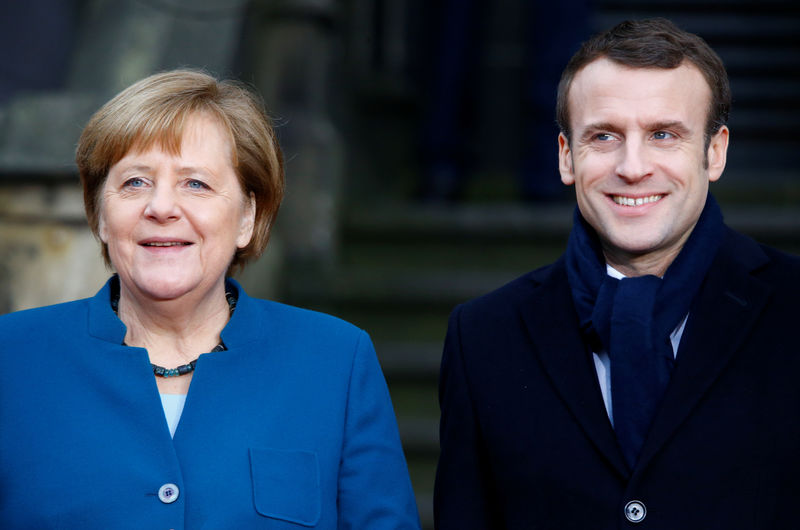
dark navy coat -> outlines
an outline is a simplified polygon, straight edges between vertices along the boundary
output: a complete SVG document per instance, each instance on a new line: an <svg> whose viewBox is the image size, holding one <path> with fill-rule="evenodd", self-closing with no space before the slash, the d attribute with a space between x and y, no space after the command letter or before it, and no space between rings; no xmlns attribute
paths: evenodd
<svg viewBox="0 0 800 530"><path fill-rule="evenodd" d="M492 293L458 307L451 316L442 365L440 385L441 423L441 452L435 490L435 516L438 530L501 529L605 530L630 528L668 530L771 530L800 528L797 506L800 487L800 261L728 230L718 255L691 308L668 389L634 470L627 467L604 407L590 348L582 340L562 258L552 265L526 275ZM637 523L630 522L623 511L632 500L647 511Z"/></svg>

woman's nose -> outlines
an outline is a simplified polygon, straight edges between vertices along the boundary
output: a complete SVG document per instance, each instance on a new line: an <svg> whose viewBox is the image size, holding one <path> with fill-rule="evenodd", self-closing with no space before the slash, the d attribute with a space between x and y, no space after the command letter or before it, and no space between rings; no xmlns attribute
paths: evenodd
<svg viewBox="0 0 800 530"><path fill-rule="evenodd" d="M158 222L168 222L176 219L180 217L181 213L175 189L172 186L156 184L152 191L144 213L146 217Z"/></svg>

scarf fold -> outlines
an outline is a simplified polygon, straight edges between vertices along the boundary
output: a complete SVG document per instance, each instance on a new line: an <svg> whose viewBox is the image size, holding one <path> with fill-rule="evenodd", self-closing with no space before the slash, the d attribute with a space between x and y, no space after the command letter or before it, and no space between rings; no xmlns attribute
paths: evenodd
<svg viewBox="0 0 800 530"><path fill-rule="evenodd" d="M687 241L662 278L649 275L618 280L608 275L600 241L596 232L585 220L576 206L573 226L567 246L566 261L568 280L584 336L595 352L607 351L611 364L611 396L615 432L628 464L633 468L668 383L674 363L674 355L670 340L671 334L687 314L719 248L724 230L722 213L710 192L703 210Z"/></svg>

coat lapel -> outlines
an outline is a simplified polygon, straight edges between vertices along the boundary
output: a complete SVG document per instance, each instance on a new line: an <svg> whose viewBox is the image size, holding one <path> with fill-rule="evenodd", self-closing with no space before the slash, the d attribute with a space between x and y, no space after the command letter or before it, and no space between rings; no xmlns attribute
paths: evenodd
<svg viewBox="0 0 800 530"><path fill-rule="evenodd" d="M771 288L749 273L769 260L754 241L728 230L726 239L691 310L686 330L679 347L677 363L665 395L661 409L655 417L636 466L637 470L643 469L688 416L703 396L713 384L747 334L770 296Z"/></svg>
<svg viewBox="0 0 800 530"><path fill-rule="evenodd" d="M607 415L600 390L596 372L591 356L582 340L562 258L543 273L547 277L533 276L538 285L534 289L534 296L521 305L521 315L541 362L557 391L587 435L601 453L615 468L621 476L627 477L629 472Z"/></svg>

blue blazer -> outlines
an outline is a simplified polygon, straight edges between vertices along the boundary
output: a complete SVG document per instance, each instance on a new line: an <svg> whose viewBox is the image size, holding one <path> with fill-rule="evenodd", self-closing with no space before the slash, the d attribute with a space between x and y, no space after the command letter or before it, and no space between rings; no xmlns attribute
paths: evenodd
<svg viewBox="0 0 800 530"><path fill-rule="evenodd" d="M200 356L174 440L170 436L146 350L121 345L127 329L110 308L108 284L93 298L0 316L0 528L161 529L417 529L419 521L390 399L368 334L334 317L250 297L232 280L239 293L237 308L220 336L229 350ZM164 485L173 490L171 498L164 494Z"/></svg>
<svg viewBox="0 0 800 530"><path fill-rule="evenodd" d="M795 507L800 496L800 343L797 331L800 297L800 260L765 247L729 230L690 310L671 380L634 469L629 469L618 445L603 402L591 351L581 334L563 259L457 308L451 317L441 372L441 452L435 490L435 519L438 530L528 529L556 530L615 530L639 528L653 530L793 530L800 527ZM635 500L647 509L643 521L633 524L626 519L625 506Z"/></svg>

